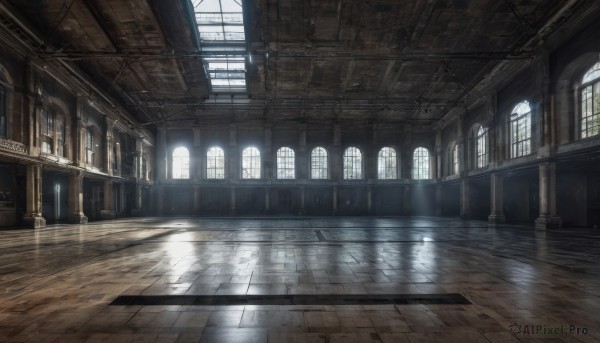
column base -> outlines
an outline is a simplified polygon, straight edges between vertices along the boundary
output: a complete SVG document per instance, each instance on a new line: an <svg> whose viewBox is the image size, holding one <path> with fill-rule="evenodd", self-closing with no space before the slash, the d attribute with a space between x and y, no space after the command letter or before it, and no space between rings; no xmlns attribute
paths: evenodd
<svg viewBox="0 0 600 343"><path fill-rule="evenodd" d="M495 213L488 215L488 222L491 224L499 224L504 223L506 222L506 218L504 214L493 214Z"/></svg>
<svg viewBox="0 0 600 343"><path fill-rule="evenodd" d="M540 216L539 218L535 220L535 226L536 230L556 229L561 227L562 223L562 221L560 217L554 216Z"/></svg>
<svg viewBox="0 0 600 343"><path fill-rule="evenodd" d="M46 220L40 215L34 215L32 216L25 216L23 219L23 223L28 227L35 229L46 227Z"/></svg>
<svg viewBox="0 0 600 343"><path fill-rule="evenodd" d="M83 214L85 213L79 212L74 212L76 213L72 213L69 217L69 222L73 224L84 224L88 223L88 217Z"/></svg>
<svg viewBox="0 0 600 343"><path fill-rule="evenodd" d="M112 210L101 210L100 217L103 219L114 219L115 217L115 212Z"/></svg>

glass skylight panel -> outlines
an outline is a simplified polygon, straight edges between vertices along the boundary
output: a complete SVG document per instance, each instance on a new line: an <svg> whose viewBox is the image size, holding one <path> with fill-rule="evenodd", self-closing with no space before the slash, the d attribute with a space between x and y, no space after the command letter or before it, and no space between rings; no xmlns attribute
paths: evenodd
<svg viewBox="0 0 600 343"><path fill-rule="evenodd" d="M217 52L214 56L204 58L208 75L213 91L224 92L228 90L234 92L245 92L245 58L246 50L242 0L191 0L194 8L196 22L201 40L202 51L209 52Z"/></svg>

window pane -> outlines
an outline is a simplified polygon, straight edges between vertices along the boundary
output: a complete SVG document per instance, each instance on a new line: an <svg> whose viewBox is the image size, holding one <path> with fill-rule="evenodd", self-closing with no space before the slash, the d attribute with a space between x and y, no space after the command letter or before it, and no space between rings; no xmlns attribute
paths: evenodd
<svg viewBox="0 0 600 343"><path fill-rule="evenodd" d="M429 158L429 153L427 149L420 147L414 150L413 157L413 178L418 180L421 179L430 179L429 166L430 163Z"/></svg>
<svg viewBox="0 0 600 343"><path fill-rule="evenodd" d="M260 153L258 149L254 147L248 147L243 150L242 155L242 179L260 179Z"/></svg>
<svg viewBox="0 0 600 343"><path fill-rule="evenodd" d="M295 179L294 155L294 151L287 147L282 147L277 152L277 179Z"/></svg>
<svg viewBox="0 0 600 343"><path fill-rule="evenodd" d="M225 170L224 166L225 162L224 157L224 153L222 149L218 147L211 147L207 152L207 179L224 179L225 175Z"/></svg>
<svg viewBox="0 0 600 343"><path fill-rule="evenodd" d="M389 147L385 147L380 150L378 157L378 179L397 179L397 163L396 152L394 148Z"/></svg>
<svg viewBox="0 0 600 343"><path fill-rule="evenodd" d="M173 152L172 156L173 156L172 174L173 179L189 179L189 152L187 148L183 147L177 147Z"/></svg>
<svg viewBox="0 0 600 343"><path fill-rule="evenodd" d="M317 147L312 150L311 156L311 179L328 179L328 161L327 152L323 147Z"/></svg>
<svg viewBox="0 0 600 343"><path fill-rule="evenodd" d="M515 106L511 115L511 157L517 157L524 156L531 153L531 110L528 102L524 101Z"/></svg>
<svg viewBox="0 0 600 343"><path fill-rule="evenodd" d="M361 153L359 149L354 147L350 147L346 149L343 157L344 173L344 179L362 179L362 158Z"/></svg>

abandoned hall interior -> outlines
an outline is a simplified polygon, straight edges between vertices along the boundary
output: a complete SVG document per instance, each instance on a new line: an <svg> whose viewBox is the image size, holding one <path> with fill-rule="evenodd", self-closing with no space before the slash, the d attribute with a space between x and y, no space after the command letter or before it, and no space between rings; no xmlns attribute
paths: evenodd
<svg viewBox="0 0 600 343"><path fill-rule="evenodd" d="M591 0L45 0L0 0L0 342L600 342L600 254L600 2Z"/></svg>

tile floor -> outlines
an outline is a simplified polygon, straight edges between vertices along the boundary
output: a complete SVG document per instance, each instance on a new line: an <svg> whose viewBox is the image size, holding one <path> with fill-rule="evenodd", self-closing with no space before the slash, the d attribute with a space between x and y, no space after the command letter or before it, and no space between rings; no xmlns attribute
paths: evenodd
<svg viewBox="0 0 600 343"><path fill-rule="evenodd" d="M0 342L391 342L600 342L600 232L586 229L565 229L541 232L530 227L508 226L490 227L484 222L434 218L222 219L214 218L140 218L76 225L55 225L39 230L0 230ZM384 305L347 305L125 306L108 305L119 295L368 294L441 294L460 293L473 303L469 305L444 304Z"/></svg>

